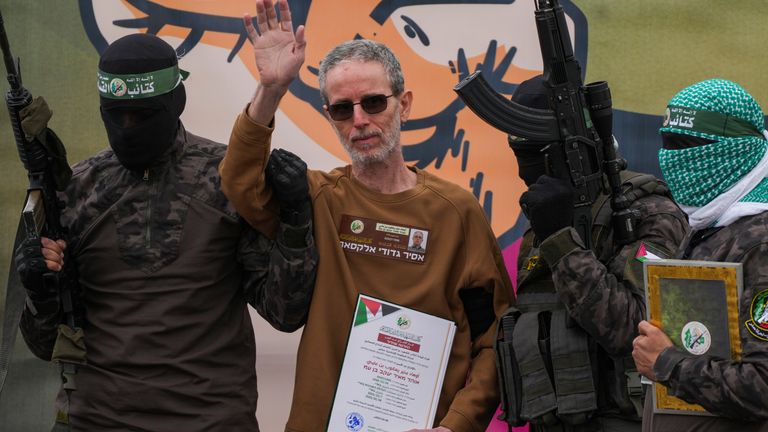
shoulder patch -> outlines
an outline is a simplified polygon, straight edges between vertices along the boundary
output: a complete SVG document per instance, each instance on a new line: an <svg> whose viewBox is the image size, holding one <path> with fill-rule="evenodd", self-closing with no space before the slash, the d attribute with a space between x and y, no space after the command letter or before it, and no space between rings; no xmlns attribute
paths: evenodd
<svg viewBox="0 0 768 432"><path fill-rule="evenodd" d="M669 255L665 253L658 248L648 243L640 242L637 251L635 255L635 259L639 261L656 260L666 259Z"/></svg>
<svg viewBox="0 0 768 432"><path fill-rule="evenodd" d="M749 312L750 312L750 319L744 323L749 332L756 338L761 340L768 341L768 288L756 294L752 300Z"/></svg>

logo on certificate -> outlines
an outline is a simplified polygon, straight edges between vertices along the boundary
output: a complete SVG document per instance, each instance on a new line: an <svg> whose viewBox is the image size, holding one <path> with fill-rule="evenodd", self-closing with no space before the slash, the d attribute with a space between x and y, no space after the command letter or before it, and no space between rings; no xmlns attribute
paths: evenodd
<svg viewBox="0 0 768 432"><path fill-rule="evenodd" d="M361 430L364 424L364 420L362 415L353 411L352 413L348 414L346 418L346 426L349 431L357 432Z"/></svg>
<svg viewBox="0 0 768 432"><path fill-rule="evenodd" d="M396 323L398 327L402 330L407 330L411 325L411 319L406 315L402 315L397 318Z"/></svg>
<svg viewBox="0 0 768 432"><path fill-rule="evenodd" d="M704 324L697 321L691 321L684 326L681 332L681 340L686 350L692 354L699 355L706 353L709 349L711 345L711 337L709 331Z"/></svg>

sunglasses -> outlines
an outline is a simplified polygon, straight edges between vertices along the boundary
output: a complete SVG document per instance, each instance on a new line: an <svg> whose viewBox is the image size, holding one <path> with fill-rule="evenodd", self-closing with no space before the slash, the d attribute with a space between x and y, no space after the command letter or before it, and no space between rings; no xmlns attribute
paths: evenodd
<svg viewBox="0 0 768 432"><path fill-rule="evenodd" d="M327 108L329 115L334 121L343 121L352 117L354 112L354 106L359 104L364 111L369 114L376 114L386 110L388 103L388 98L394 96L394 94L387 95L381 94L366 96L358 102L341 102L329 105Z"/></svg>

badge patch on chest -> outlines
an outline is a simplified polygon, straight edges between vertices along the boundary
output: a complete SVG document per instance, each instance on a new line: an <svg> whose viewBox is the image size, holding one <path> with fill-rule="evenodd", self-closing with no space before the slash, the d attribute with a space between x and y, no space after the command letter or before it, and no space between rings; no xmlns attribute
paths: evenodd
<svg viewBox="0 0 768 432"><path fill-rule="evenodd" d="M763 290L753 298L750 308L750 319L744 323L749 332L755 337L761 340L768 341L768 290Z"/></svg>
<svg viewBox="0 0 768 432"><path fill-rule="evenodd" d="M339 231L340 246L344 251L371 255L419 264L424 264L427 255L429 231L423 228L378 221L372 219L344 214L342 216Z"/></svg>
<svg viewBox="0 0 768 432"><path fill-rule="evenodd" d="M536 256L531 256L528 260L526 264L525 269L529 271L535 268L538 264L539 260L539 255L534 255Z"/></svg>

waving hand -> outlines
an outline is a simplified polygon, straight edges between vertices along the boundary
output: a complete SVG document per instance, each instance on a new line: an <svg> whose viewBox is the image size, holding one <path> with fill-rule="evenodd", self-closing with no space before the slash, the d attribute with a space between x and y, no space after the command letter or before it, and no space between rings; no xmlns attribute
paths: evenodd
<svg viewBox="0 0 768 432"><path fill-rule="evenodd" d="M304 26L299 26L294 33L290 10L287 0L256 0L256 27L250 14L245 14L243 18L248 38L253 47L255 60L260 76L260 85L254 100L257 106L249 110L249 115L255 120L261 122L269 122L280 99L286 92L293 79L297 76L304 61L306 42L304 34ZM275 2L280 10L279 20L275 7Z"/></svg>

